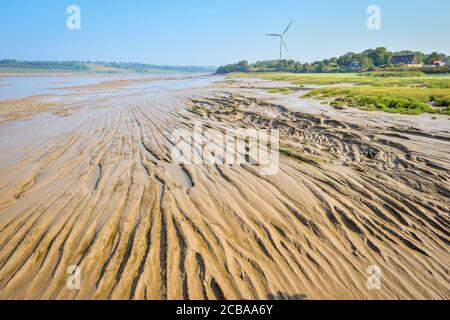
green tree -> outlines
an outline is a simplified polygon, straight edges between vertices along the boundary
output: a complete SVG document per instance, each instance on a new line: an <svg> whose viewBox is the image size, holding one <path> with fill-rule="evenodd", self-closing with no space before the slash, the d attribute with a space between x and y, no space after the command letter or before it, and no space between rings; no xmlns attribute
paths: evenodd
<svg viewBox="0 0 450 320"><path fill-rule="evenodd" d="M432 53L425 58L425 63L428 64L432 64L435 62L433 61L441 60L441 56L436 52L434 52Z"/></svg>
<svg viewBox="0 0 450 320"><path fill-rule="evenodd" d="M354 53L348 53L338 58L337 63L341 66L346 67L350 65L354 60Z"/></svg>
<svg viewBox="0 0 450 320"><path fill-rule="evenodd" d="M240 67L241 72L248 72L250 68L249 64L247 60L243 60L238 63Z"/></svg>
<svg viewBox="0 0 450 320"><path fill-rule="evenodd" d="M354 61L356 61L359 63L360 69L364 69L366 70L373 67L373 64L370 58L362 54L358 54L354 55Z"/></svg>
<svg viewBox="0 0 450 320"><path fill-rule="evenodd" d="M371 64L374 66L378 67L389 64L393 54L384 47L379 47L375 49L369 49L363 52L362 55L367 57L371 60Z"/></svg>

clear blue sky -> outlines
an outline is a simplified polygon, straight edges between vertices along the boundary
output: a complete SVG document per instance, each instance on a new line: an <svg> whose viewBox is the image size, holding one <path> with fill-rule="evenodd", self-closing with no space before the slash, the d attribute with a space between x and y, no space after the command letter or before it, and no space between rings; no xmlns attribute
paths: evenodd
<svg viewBox="0 0 450 320"><path fill-rule="evenodd" d="M159 64L198 65L219 65L245 59L252 61L276 58L279 50L277 40L263 34L282 32L291 19L295 21L287 37L290 50L287 57L305 62L337 56L349 51L356 52L383 45L392 50L409 49L425 51L439 51L450 55L450 24L449 20L450 4L449 0L289 0L87 0L0 0L0 58L12 58L26 60L81 60L132 61ZM369 31L366 26L366 9L371 3L381 7L382 29L378 31ZM66 8L71 4L80 5L82 29L73 31L66 29Z"/></svg>

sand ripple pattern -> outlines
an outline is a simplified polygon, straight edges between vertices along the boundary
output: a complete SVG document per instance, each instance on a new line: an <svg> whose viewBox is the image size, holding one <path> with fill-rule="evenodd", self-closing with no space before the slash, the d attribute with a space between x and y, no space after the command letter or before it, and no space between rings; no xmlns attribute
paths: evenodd
<svg viewBox="0 0 450 320"><path fill-rule="evenodd" d="M30 149L22 161L0 171L0 298L15 299L285 299L292 298L323 299L450 298L450 164L450 135L434 136L408 128L358 127L323 117L290 112L286 108L250 98L220 93L208 98L190 98L185 95L166 97L146 97L135 103L123 106L80 125L77 130L51 139L42 148ZM170 162L170 133L177 128L192 128L194 117L218 129L228 124L262 128L279 128L282 133L280 174L272 177L260 176L257 169L247 165L179 166ZM376 264L382 269L382 290L368 290L366 268ZM78 264L82 273L82 285L80 291L67 289L67 267ZM185 111L195 105L195 113Z"/></svg>

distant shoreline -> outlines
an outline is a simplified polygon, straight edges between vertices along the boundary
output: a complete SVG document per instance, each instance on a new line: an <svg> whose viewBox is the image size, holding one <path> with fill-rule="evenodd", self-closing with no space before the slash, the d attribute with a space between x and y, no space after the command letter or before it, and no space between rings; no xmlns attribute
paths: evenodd
<svg viewBox="0 0 450 320"><path fill-rule="evenodd" d="M167 65L157 65L141 63L115 62L72 61L21 61L13 59L4 59L0 61L0 74L7 73L12 73L16 74L25 73L39 73L77 73L100 74L125 74L129 73L142 74L165 74L184 73L188 74L193 73L214 73L218 68L214 66L189 66Z"/></svg>
<svg viewBox="0 0 450 320"><path fill-rule="evenodd" d="M188 76L203 75L211 75L211 73L203 72L205 73L191 72L176 72L168 73L170 72L154 73L144 73L130 72L112 73L90 72L53 72L49 71L35 72L4 72L0 71L0 78L15 77L21 77L19 76L28 77L32 77L34 76L39 77L41 76L58 77L62 76L67 77L83 77L90 76L97 77L120 76L134 76L138 77L159 76L163 76L184 75Z"/></svg>

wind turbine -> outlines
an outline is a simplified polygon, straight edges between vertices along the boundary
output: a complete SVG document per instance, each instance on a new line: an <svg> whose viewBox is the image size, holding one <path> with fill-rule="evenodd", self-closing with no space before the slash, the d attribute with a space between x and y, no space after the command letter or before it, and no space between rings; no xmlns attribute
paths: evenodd
<svg viewBox="0 0 450 320"><path fill-rule="evenodd" d="M270 36L279 37L280 39L280 60L282 60L282 51L283 45L288 53L288 48L285 41L284 42L284 37L290 28L293 22L294 21L291 21L282 34L266 34L266 36Z"/></svg>

